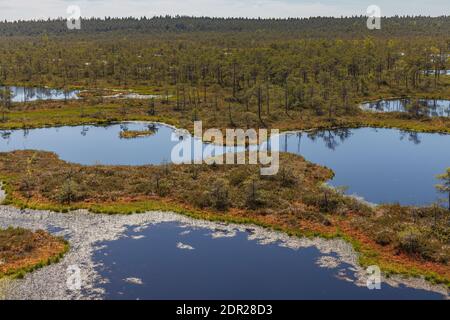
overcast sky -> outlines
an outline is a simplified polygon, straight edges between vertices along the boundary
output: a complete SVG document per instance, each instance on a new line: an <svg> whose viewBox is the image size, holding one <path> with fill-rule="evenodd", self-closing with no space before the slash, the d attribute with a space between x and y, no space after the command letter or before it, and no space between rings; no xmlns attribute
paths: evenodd
<svg viewBox="0 0 450 320"><path fill-rule="evenodd" d="M85 17L98 16L96 17L112 16L116 17L133 16L175 15L211 16L223 17L295 17L356 15L365 14L368 6L373 4L380 6L382 15L390 16L395 14L426 15L436 16L445 14L450 16L450 0L332 0L0 0L0 20L32 19L54 17L67 17L67 6L72 5L78 5L81 10L81 15Z"/></svg>

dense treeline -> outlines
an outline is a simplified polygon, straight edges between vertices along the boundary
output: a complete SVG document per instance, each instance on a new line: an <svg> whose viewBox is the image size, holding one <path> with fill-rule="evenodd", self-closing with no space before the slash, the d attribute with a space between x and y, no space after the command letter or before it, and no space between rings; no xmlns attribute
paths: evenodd
<svg viewBox="0 0 450 320"><path fill-rule="evenodd" d="M409 17L396 16L383 18L381 30L371 31L366 28L367 17L360 16L340 18L324 17L277 19L222 18L166 16L165 17L141 18L98 18L82 19L82 29L70 33L93 34L100 32L120 32L127 33L132 32L161 34L159 33L176 32L182 33L189 32L250 32L261 31L272 34L281 33L305 37L349 37L373 35L394 36L418 36L422 35L429 36L447 36L450 32L450 16L432 17L423 16ZM69 32L66 26L66 20L61 18L54 20L0 22L0 36L39 35L46 33L53 35L65 35Z"/></svg>

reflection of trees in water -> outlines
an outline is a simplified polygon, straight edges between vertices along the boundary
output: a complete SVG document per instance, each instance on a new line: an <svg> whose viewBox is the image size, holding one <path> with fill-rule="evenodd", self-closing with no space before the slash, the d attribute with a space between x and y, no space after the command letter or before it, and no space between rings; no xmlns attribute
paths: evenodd
<svg viewBox="0 0 450 320"><path fill-rule="evenodd" d="M35 88L15 87L11 87L10 89L14 96L18 98L16 101L25 102L32 100L37 94L37 89Z"/></svg>
<svg viewBox="0 0 450 320"><path fill-rule="evenodd" d="M444 100L430 99L427 106L429 110L429 115L432 116L450 117L450 100Z"/></svg>
<svg viewBox="0 0 450 320"><path fill-rule="evenodd" d="M31 131L27 128L24 128L23 131L23 137L26 138L27 138L30 132Z"/></svg>
<svg viewBox="0 0 450 320"><path fill-rule="evenodd" d="M301 141L303 136L303 132L297 132L294 134L284 134L284 148L282 148L284 152L288 152L288 139L294 136L295 135L297 142L297 146L296 153L299 154L300 154L301 146ZM269 148L270 146L270 138L269 140ZM270 152L270 149L269 150Z"/></svg>
<svg viewBox="0 0 450 320"><path fill-rule="evenodd" d="M87 126L82 126L81 134L82 136L86 136L89 130L89 127Z"/></svg>
<svg viewBox="0 0 450 320"><path fill-rule="evenodd" d="M405 131L401 130L403 131L400 131L400 140L404 141L406 137L407 139L407 140L412 142L416 145L420 144L421 142L421 138L419 134L417 132Z"/></svg>
<svg viewBox="0 0 450 320"><path fill-rule="evenodd" d="M12 97L15 102L26 102L36 100L62 99L67 100L71 98L77 92L70 90L64 89L64 90L44 88L32 87L9 87L12 94Z"/></svg>
<svg viewBox="0 0 450 320"><path fill-rule="evenodd" d="M409 99L399 99L397 100L389 100L385 101L385 100L379 102L382 106L379 110L390 112L403 112L406 110L407 106L409 103Z"/></svg>
<svg viewBox="0 0 450 320"><path fill-rule="evenodd" d="M353 135L352 129L342 128L341 129L325 130L316 131L308 133L307 132L307 136L311 141L315 142L318 140L322 140L327 148L333 150L351 136ZM296 152L294 153L300 154L303 135L306 134L303 132L296 132L298 133L283 134L281 141L281 148L284 152L288 152L290 146L296 145ZM297 141L292 142L294 139ZM288 144L291 143L291 145Z"/></svg>
<svg viewBox="0 0 450 320"><path fill-rule="evenodd" d="M340 129L328 130L322 130L308 133L308 137L313 141L320 139L325 143L325 145L328 149L335 150L338 145L343 142L353 135L352 129L344 128Z"/></svg>
<svg viewBox="0 0 450 320"><path fill-rule="evenodd" d="M36 94L35 90L34 90L30 88L23 88L23 93L24 91L23 96L25 101L28 101L33 99L36 95Z"/></svg>
<svg viewBox="0 0 450 320"><path fill-rule="evenodd" d="M446 117L450 116L450 100L428 99L421 99L401 98L403 99L381 100L369 103L366 106L370 109L379 111L384 112L408 112L416 116L428 116L435 117L437 116Z"/></svg>
<svg viewBox="0 0 450 320"><path fill-rule="evenodd" d="M1 138L5 140L9 140L12 133L11 131L1 131L0 134Z"/></svg>
<svg viewBox="0 0 450 320"><path fill-rule="evenodd" d="M53 90L44 88L26 88L27 96L30 99L28 100L35 99L49 99L53 97Z"/></svg>
<svg viewBox="0 0 450 320"><path fill-rule="evenodd" d="M147 126L147 130L151 132L153 133L151 134L155 134L157 133L159 129L157 125L153 123L152 124L148 124Z"/></svg>

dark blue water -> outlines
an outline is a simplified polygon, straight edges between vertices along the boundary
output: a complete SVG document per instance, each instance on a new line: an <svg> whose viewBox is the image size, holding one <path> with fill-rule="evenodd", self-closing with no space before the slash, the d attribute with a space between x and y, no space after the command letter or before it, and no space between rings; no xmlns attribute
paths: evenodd
<svg viewBox="0 0 450 320"><path fill-rule="evenodd" d="M14 86L8 87L10 90L12 95L11 97L12 102L26 102L40 100L61 100L78 99L79 91L73 90L52 89L48 88L28 87L21 87ZM0 87L1 88L5 87Z"/></svg>
<svg viewBox="0 0 450 320"><path fill-rule="evenodd" d="M411 99L392 99L390 100L380 100L378 101L365 103L361 105L362 109L367 110L379 112L407 112L411 106ZM420 112L427 116L434 117L450 117L450 100L438 100L440 99L432 100L428 100L422 99L418 102L424 107Z"/></svg>
<svg viewBox="0 0 450 320"><path fill-rule="evenodd" d="M124 238L100 244L107 246L94 254L94 262L100 262L105 266L99 271L102 276L110 281L102 286L106 292L106 299L442 299L441 295L435 293L403 287L395 288L382 283L381 290L369 290L365 287L358 287L354 283L338 278L338 272L344 272L346 277L354 280L353 272L348 269L350 265L342 264L334 269L319 268L315 262L322 254L314 247L295 250L274 244L262 245L247 239L248 233L238 232L235 237L212 239L210 229L185 229L177 223L160 223L139 232L129 230ZM195 250L183 250L176 247L179 242L192 246ZM139 278L143 284L128 283L126 278ZM130 236L143 236L143 239L134 239ZM181 234L185 230L190 230L190 234Z"/></svg>
<svg viewBox="0 0 450 320"><path fill-rule="evenodd" d="M362 128L349 130L321 131L314 133L300 133L288 134L281 136L280 150L302 155L308 160L328 167L334 170L337 176L330 183L335 186L347 186L350 194L356 194L374 203L397 202L404 204L429 204L444 196L437 193L434 186L437 182L435 176L445 171L450 165L450 135L405 132L394 129L383 129ZM21 149L30 149L51 151L57 153L62 160L88 165L100 164L123 165L159 164L171 161L171 153L174 146L185 139L175 133L171 127L156 125L156 133L151 136L134 139L121 139L119 135L122 130L145 130L149 124L137 123L111 125L106 127L92 126L84 126L4 131L0 131L0 151L9 151ZM216 154L224 153L223 147L215 147Z"/></svg>
<svg viewBox="0 0 450 320"><path fill-rule="evenodd" d="M435 186L438 182L435 176L445 172L446 168L450 166L450 135L405 132L393 129L358 128L360 129L345 129L330 131L325 130L310 134L300 133L284 135L281 142L281 150L293 153L300 154L310 161L326 166L334 170L336 176L330 183L335 186L347 186L349 194L356 194L373 203L395 203L420 205L431 203L444 196L436 192Z"/></svg>

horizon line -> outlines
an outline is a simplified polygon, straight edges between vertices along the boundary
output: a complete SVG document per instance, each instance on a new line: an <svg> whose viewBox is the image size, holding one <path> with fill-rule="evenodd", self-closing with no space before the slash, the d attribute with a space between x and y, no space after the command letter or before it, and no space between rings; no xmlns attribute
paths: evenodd
<svg viewBox="0 0 450 320"><path fill-rule="evenodd" d="M95 20L95 19L103 21L110 20L122 20L131 19L138 20L167 19L178 19L182 18L201 19L211 19L234 20L254 20L258 21L263 20L290 21L288 20L303 20L324 18L331 19L342 19L367 18L370 16L360 14L362 15L340 16L320 16L298 17L293 16L291 17L255 17L233 16L206 16L184 15L174 15L132 16L89 16L91 17L81 16L81 20ZM67 21L68 17L57 17L40 18L26 19L14 19L16 20L1 19L0 23L36 22ZM445 14L433 16L434 15L395 15L383 16L380 17L384 19L395 18L450 18L450 15Z"/></svg>

